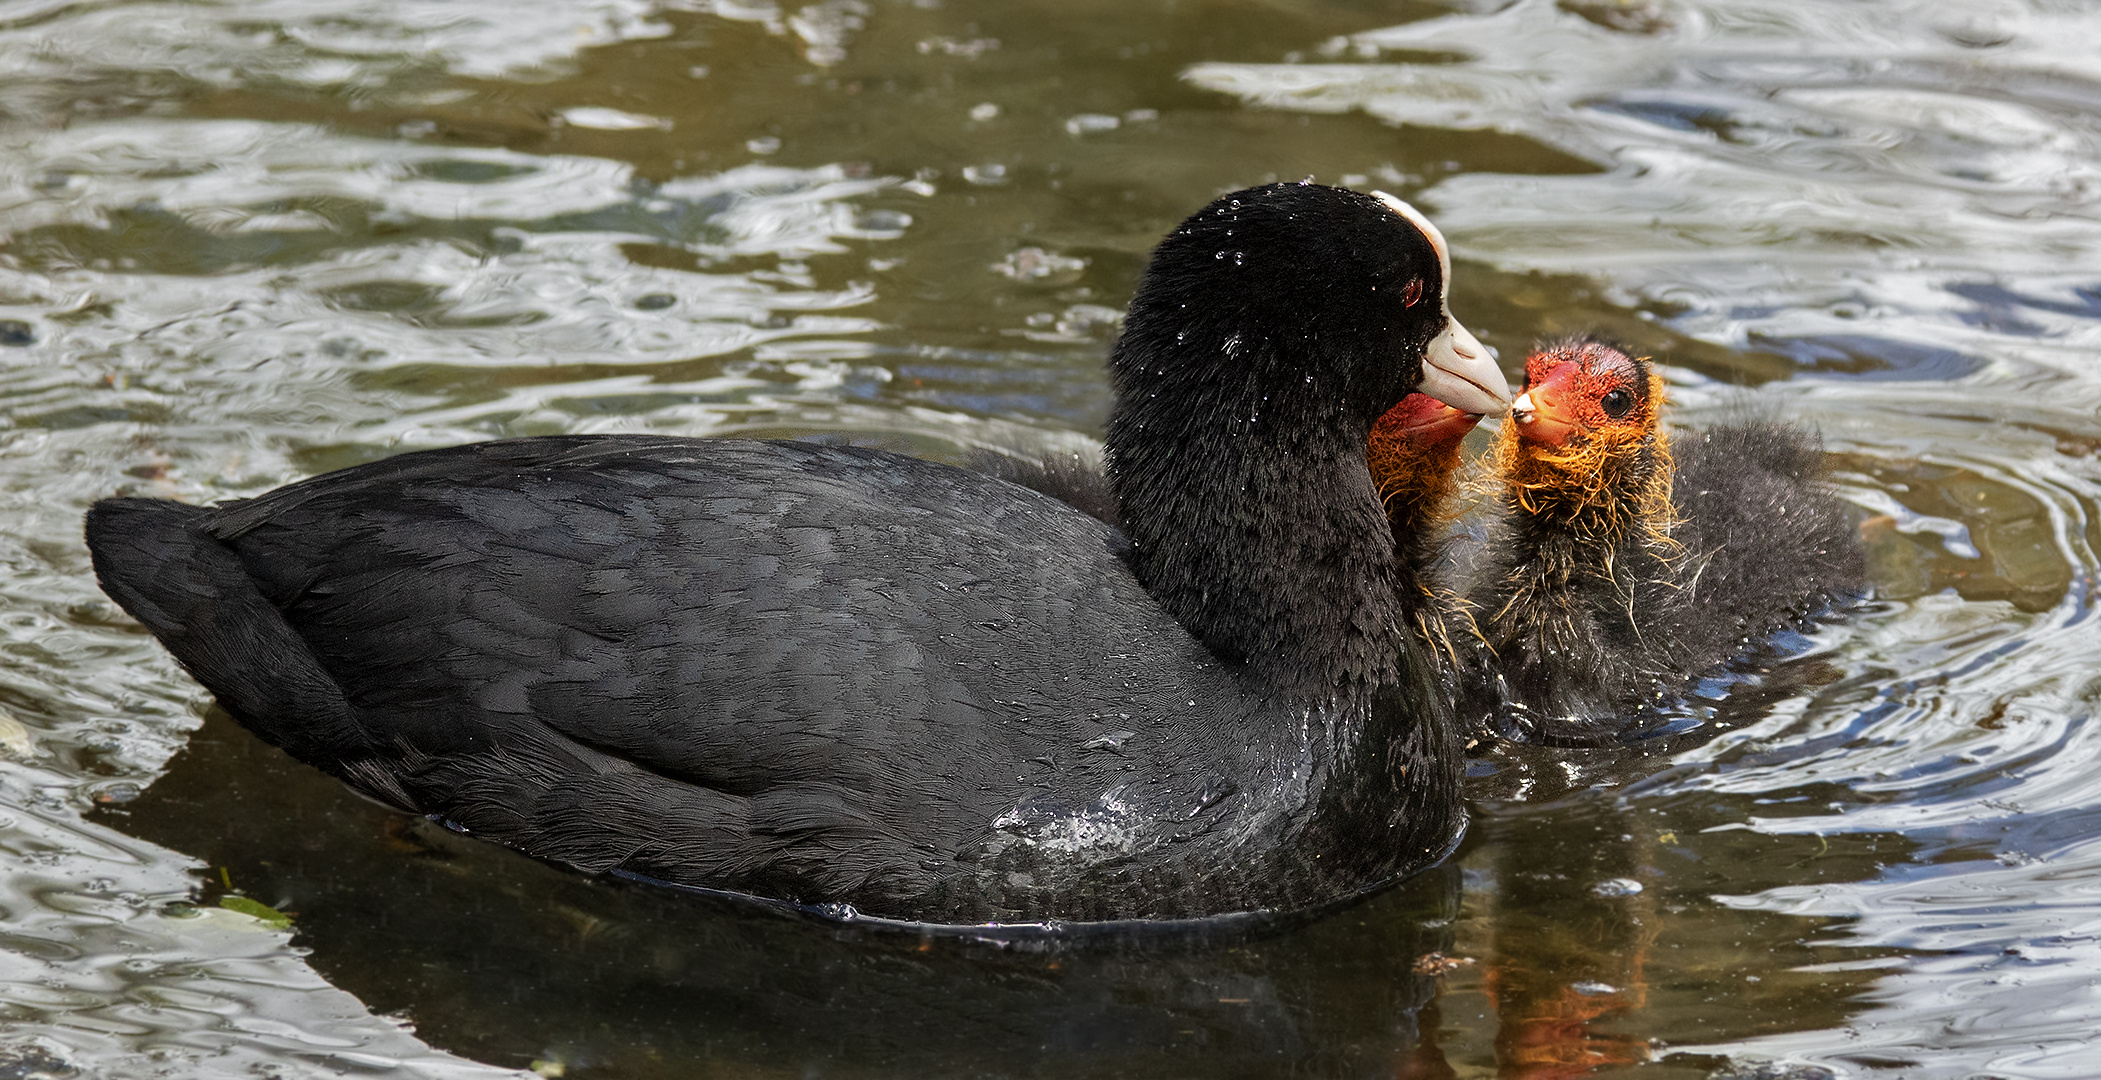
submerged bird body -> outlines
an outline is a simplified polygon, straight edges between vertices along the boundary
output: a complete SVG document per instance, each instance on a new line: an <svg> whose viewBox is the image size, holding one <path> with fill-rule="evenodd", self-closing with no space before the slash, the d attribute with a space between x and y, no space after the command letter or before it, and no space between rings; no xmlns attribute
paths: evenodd
<svg viewBox="0 0 2101 1080"><path fill-rule="evenodd" d="M1864 588L1864 561L1858 537L1840 501L1821 485L1823 452L1819 438L1801 427L1770 423L1737 424L1683 434L1674 444L1662 424L1663 384L1647 363L1605 345L1575 340L1543 351L1527 362L1527 385L1500 437L1494 468L1503 483L1502 512L1492 529L1469 596L1487 651L1468 712L1497 711L1506 733L1552 741L1610 737L1642 705L1683 689L1687 680L1758 645L1777 631L1853 598Z"/></svg>
<svg viewBox="0 0 2101 1080"><path fill-rule="evenodd" d="M1363 457L1372 421L1428 376L1495 409L1501 379L1441 304L1450 267L1434 229L1397 202L1312 186L1277 185L1222 198L1162 241L1111 363L1120 399L1109 430L1109 472L1129 537L1055 500L980 474L875 451L787 443L560 436L420 452L323 476L218 509L130 499L98 503L87 524L99 578L246 726L375 798L575 868L940 924L1185 918L1313 906L1347 898L1435 860L1459 827L1456 734L1397 590L1393 542Z"/></svg>

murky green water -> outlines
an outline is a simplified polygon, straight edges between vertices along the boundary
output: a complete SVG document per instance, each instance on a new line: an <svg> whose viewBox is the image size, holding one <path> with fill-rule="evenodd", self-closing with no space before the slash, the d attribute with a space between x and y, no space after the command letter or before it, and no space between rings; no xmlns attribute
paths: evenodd
<svg viewBox="0 0 2101 1080"><path fill-rule="evenodd" d="M2101 7L2067 0L1618 0L1159 4L640 0L163 3L11 0L0 5L0 1075L481 1077L532 1065L573 1076L814 1075L2084 1077L2101 1074L2101 631L2101 63ZM1232 186L1306 176L1397 191L1433 211L1459 254L1453 309L1510 363L1538 337L1598 329L1673 362L1677 421L1696 425L1749 403L1821 424L1871 531L1878 603L1676 716L1695 729L1630 752L1506 753L1476 766L1474 829L1452 862L1395 892L1298 931L1252 941L1041 955L866 936L580 879L383 814L245 735L93 586L77 523L90 500L119 491L212 501L413 447L545 432L830 433L950 457L979 444L1081 444L1107 411L1101 361L1150 244L1185 213ZM289 930L219 904L235 894L294 914Z"/></svg>

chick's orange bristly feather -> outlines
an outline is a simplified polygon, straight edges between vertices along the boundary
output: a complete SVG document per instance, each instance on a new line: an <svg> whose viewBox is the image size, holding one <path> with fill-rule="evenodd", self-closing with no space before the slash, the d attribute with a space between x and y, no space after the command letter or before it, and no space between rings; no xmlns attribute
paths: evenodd
<svg viewBox="0 0 2101 1080"><path fill-rule="evenodd" d="M1441 516L1455 489L1461 442L1480 417L1460 411L1424 394L1412 394L1379 418L1371 431L1367 448L1367 464L1375 486L1392 514L1404 508L1425 520Z"/></svg>

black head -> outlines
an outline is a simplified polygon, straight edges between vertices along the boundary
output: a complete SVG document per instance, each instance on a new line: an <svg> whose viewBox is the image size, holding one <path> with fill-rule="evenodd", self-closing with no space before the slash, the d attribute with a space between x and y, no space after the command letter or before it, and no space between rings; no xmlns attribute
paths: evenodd
<svg viewBox="0 0 2101 1080"><path fill-rule="evenodd" d="M1406 204L1387 197L1305 183L1279 183L1225 195L1185 221L1160 243L1133 304L1111 366L1120 391L1165 395L1175 407L1194 412L1248 405L1260 410L1244 418L1259 425L1262 413L1358 428L1358 434L1423 380L1425 354L1442 338L1459 352L1485 359L1485 352L1450 316L1447 304L1449 261L1441 235ZM1487 372L1468 372L1459 378L1488 392L1479 403L1450 402L1470 411L1497 412L1509 393L1490 363ZM1226 420L1221 416L1188 418L1200 426Z"/></svg>

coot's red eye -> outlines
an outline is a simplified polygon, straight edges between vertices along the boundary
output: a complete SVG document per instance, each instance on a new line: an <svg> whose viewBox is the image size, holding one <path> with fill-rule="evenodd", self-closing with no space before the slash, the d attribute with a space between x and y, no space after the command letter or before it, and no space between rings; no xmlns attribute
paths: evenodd
<svg viewBox="0 0 2101 1080"><path fill-rule="evenodd" d="M1624 416L1632 407L1634 403L1633 395L1626 388L1618 388L1608 392L1600 398L1599 405L1608 416L1616 419Z"/></svg>

